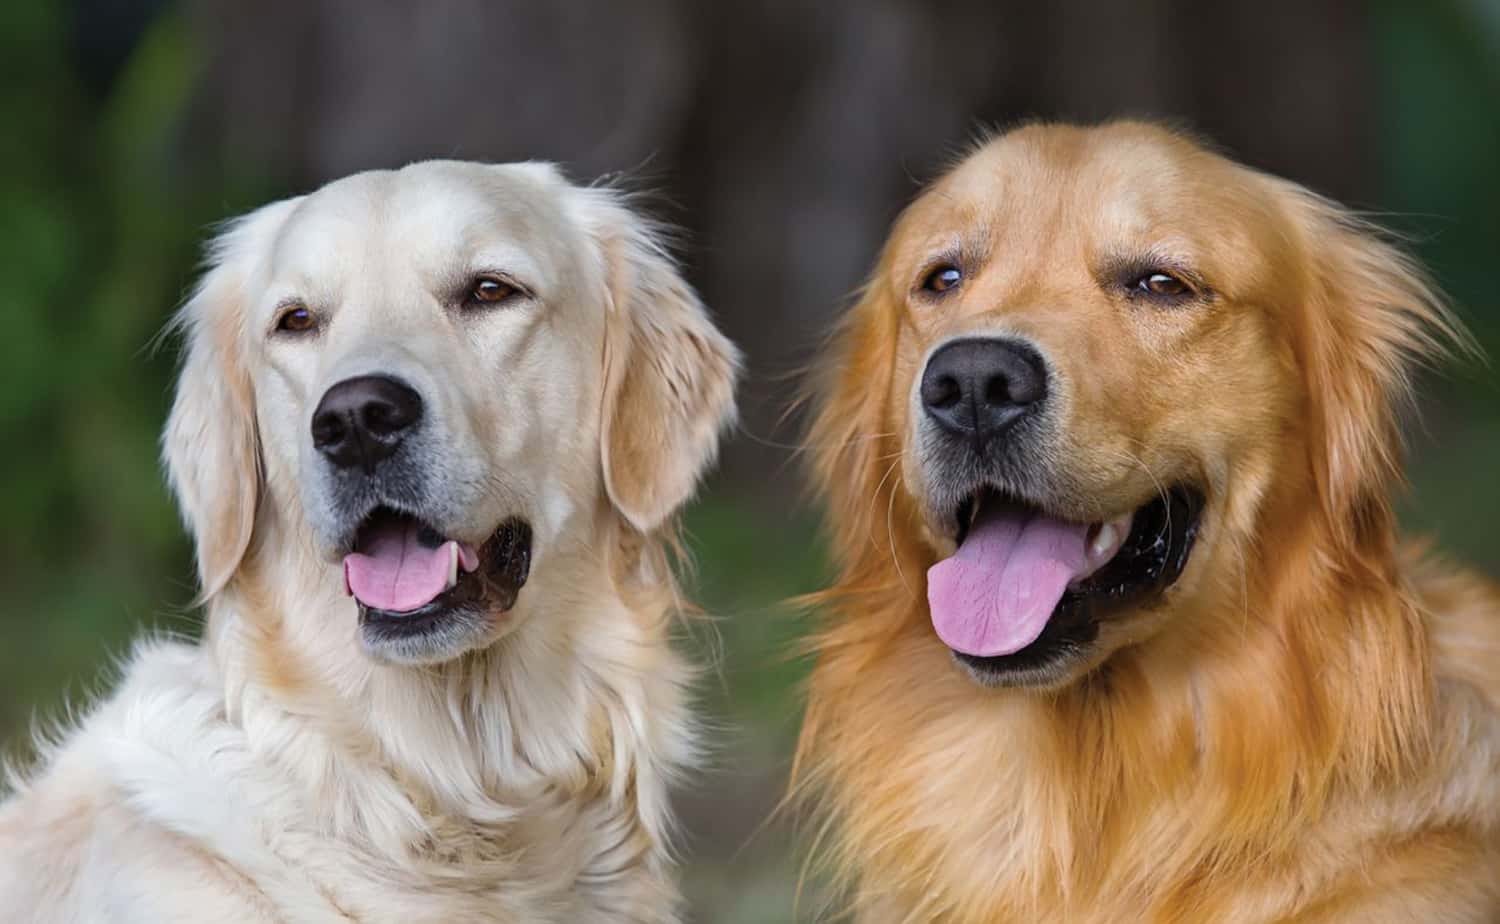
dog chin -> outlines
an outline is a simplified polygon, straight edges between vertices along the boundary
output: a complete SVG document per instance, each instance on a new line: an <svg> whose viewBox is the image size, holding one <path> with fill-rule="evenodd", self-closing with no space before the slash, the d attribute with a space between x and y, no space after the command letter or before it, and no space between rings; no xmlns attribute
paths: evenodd
<svg viewBox="0 0 1500 924"><path fill-rule="evenodd" d="M1001 660L975 657L950 650L951 657L970 680L981 686L994 689L1022 689L1042 693L1058 691L1070 686L1089 674L1106 661L1111 651L1094 642L1061 650L1039 651L1024 664L1012 661L1004 664L992 663Z"/></svg>
<svg viewBox="0 0 1500 924"><path fill-rule="evenodd" d="M402 666L432 665L450 661L468 652L486 647L496 641L502 633L499 616L483 606L470 603L451 606L435 602L416 611L396 613L360 606L360 639L362 651L373 660L383 664Z"/></svg>

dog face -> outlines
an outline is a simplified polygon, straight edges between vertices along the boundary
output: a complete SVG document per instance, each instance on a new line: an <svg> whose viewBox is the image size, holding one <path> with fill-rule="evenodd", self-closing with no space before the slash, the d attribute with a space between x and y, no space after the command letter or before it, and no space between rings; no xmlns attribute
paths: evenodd
<svg viewBox="0 0 1500 924"><path fill-rule="evenodd" d="M898 221L867 294L846 325L843 356L814 437L838 528L855 547L903 556L898 531L915 537L914 565L928 571L927 596L935 634L975 679L990 685L1054 686L1069 683L1125 646L1146 643L1163 632L1206 631L1194 613L1240 611L1226 602L1243 598L1237 557L1265 545L1273 505L1319 504L1351 542L1388 514L1384 497L1396 467L1389 398L1404 386L1404 359L1431 344L1425 331L1446 324L1442 311L1408 261L1332 205L1295 186L1240 167L1158 127L1121 123L1093 129L1032 125L989 142L921 196ZM851 571L883 568L869 550L852 556ZM886 515L871 523L861 505Z"/></svg>
<svg viewBox="0 0 1500 924"><path fill-rule="evenodd" d="M432 162L342 179L306 197L272 205L235 223L213 249L214 267L181 315L190 346L166 438L166 460L198 549L203 590L211 596L230 581L257 532L300 544L325 568L342 569L344 586L358 603L362 646L377 660L439 662L499 638L534 568L545 568L550 551L598 530L600 508L641 534L655 531L690 494L730 414L737 358L646 229L609 191L572 187L548 166Z"/></svg>

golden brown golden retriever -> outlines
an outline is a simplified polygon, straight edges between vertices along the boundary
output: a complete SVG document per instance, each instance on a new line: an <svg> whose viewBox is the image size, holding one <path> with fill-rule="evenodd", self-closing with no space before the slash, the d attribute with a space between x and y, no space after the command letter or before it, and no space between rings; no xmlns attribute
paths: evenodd
<svg viewBox="0 0 1500 924"><path fill-rule="evenodd" d="M899 219L864 295L839 331L810 439L840 568L829 591L798 768L832 812L832 865L844 874L860 922L1500 921L1500 594L1492 583L1399 546L1390 497L1401 476L1396 415L1414 364L1463 336L1415 265L1362 221L1301 187L1238 165L1158 126L1118 122L1094 128L1031 124L986 143L922 195Z"/></svg>

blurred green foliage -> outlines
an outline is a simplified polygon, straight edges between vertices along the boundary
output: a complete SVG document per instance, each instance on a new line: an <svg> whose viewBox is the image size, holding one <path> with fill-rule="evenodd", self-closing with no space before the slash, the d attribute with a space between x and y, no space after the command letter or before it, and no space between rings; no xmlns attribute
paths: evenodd
<svg viewBox="0 0 1500 924"><path fill-rule="evenodd" d="M55 715L64 696L83 696L141 627L194 634L188 548L158 473L156 440L169 400L175 350L154 350L153 339L191 282L198 249L209 225L285 191L251 171L208 174L183 158L178 133L201 62L179 17L169 13L153 23L107 96L96 97L78 75L64 8L37 0L0 3L0 57L10 77L0 83L5 132L0 142L0 247L6 267L0 278L5 324L0 339L0 600L0 741L14 741L33 714ZM1492 280L1500 250L1500 9L1485 0L1376 0L1381 193L1384 220L1410 234L1492 356L1500 349L1500 320ZM796 686L806 665L791 655L804 625L775 603L815 587L822 572L814 517L761 516L734 490L717 490L688 517L700 598L718 619L692 643L720 656L704 682L704 702L722 727L721 773L707 786L759 785L773 801L797 722ZM1475 365L1432 383L1422 426L1414 431L1414 496L1406 505L1411 524L1435 532L1453 552L1500 571L1500 549L1489 539L1500 512L1500 399L1491 368ZM744 824L745 842L717 846L689 868L689 890L717 921L789 920L794 864L786 855L784 834L760 831L754 819Z"/></svg>
<svg viewBox="0 0 1500 924"><path fill-rule="evenodd" d="M1490 0L1377 0L1375 10L1381 137L1382 210L1376 217L1409 237L1416 251L1449 294L1489 359L1461 365L1425 382L1422 416L1411 429L1413 490L1403 506L1410 528L1436 534L1446 548L1495 573L1500 572L1500 546L1493 542L1491 525L1500 515L1500 391L1493 363L1500 359L1500 301L1493 283L1500 251L1500 4Z"/></svg>
<svg viewBox="0 0 1500 924"><path fill-rule="evenodd" d="M0 56L15 75L0 87L9 132L0 144L0 238L9 270L0 276L0 302L6 306L7 332L0 340L0 469L6 525L0 532L0 619L14 642L0 648L0 728L8 732L70 689L92 682L99 664L143 624L192 633L194 623L181 608L191 597L188 551L158 472L156 439L168 402L173 354L153 350L153 339L190 281L204 225L255 200L186 185L168 145L195 77L191 48L177 19L163 18L145 35L107 99L94 99L72 69L66 17L53 3L22 2L3 5Z"/></svg>

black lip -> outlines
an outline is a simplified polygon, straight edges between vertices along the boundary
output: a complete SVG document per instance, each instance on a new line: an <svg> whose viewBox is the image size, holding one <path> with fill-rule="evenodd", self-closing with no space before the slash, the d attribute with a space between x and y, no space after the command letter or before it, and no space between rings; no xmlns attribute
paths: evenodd
<svg viewBox="0 0 1500 924"><path fill-rule="evenodd" d="M397 612L359 604L360 623L367 640L373 643L403 641L451 629L465 623L479 623L511 609L529 576L532 548L532 531L528 522L518 517L505 520L479 550L480 566L476 571L461 574L456 584L417 610Z"/></svg>
<svg viewBox="0 0 1500 924"><path fill-rule="evenodd" d="M1134 516L1131 532L1111 561L1077 587L1068 588L1038 638L1023 649L1007 655L983 658L954 651L952 655L982 683L997 686L1023 686L1053 681L1067 662L1084 653L1097 637L1100 623L1114 612L1151 602L1176 582L1187 564L1198 533L1204 500L1202 493L1192 487L1176 486L1138 510Z"/></svg>

